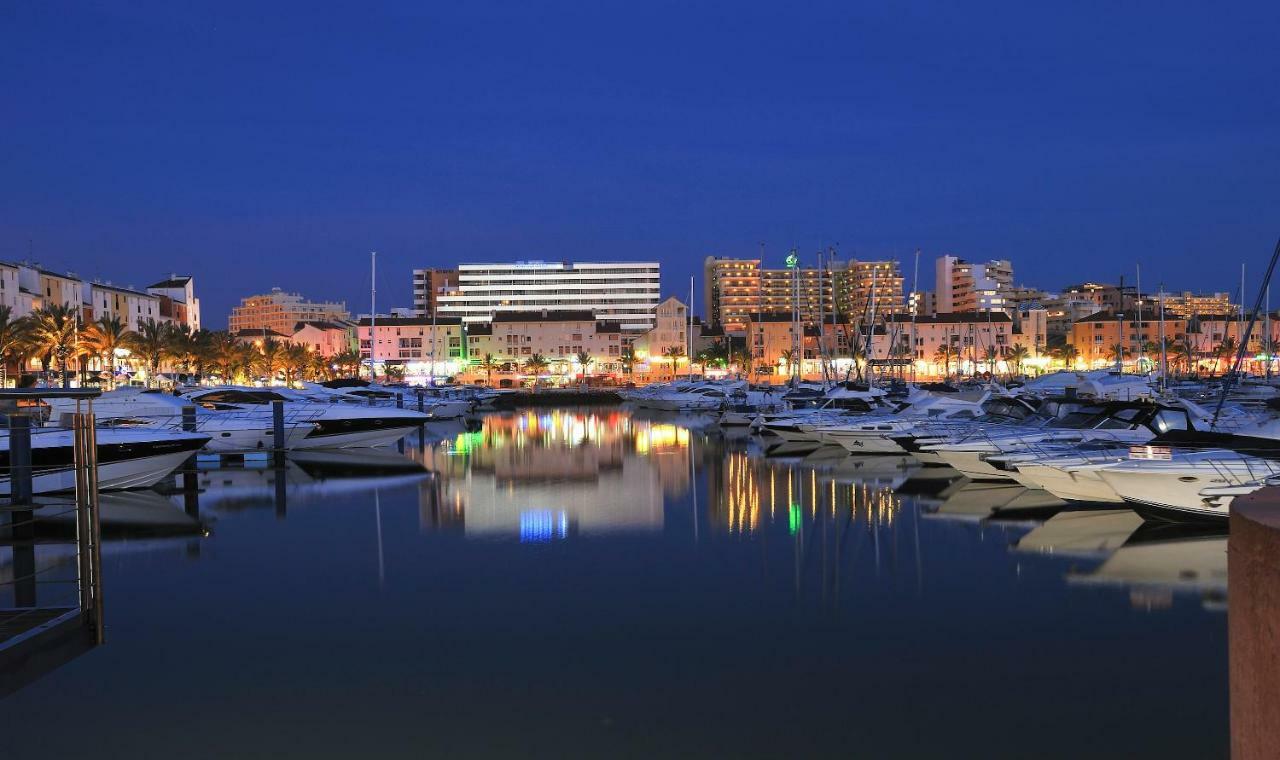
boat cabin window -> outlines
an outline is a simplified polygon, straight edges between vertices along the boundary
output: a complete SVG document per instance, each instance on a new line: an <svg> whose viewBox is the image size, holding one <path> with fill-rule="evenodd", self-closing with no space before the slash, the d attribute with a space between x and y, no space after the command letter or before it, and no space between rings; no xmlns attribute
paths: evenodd
<svg viewBox="0 0 1280 760"><path fill-rule="evenodd" d="M283 401L288 400L278 394L270 391L252 391L235 389L214 391L193 397L193 401L203 404L264 404L278 400Z"/></svg>
<svg viewBox="0 0 1280 760"><path fill-rule="evenodd" d="M1153 427L1158 433L1162 433L1172 430L1186 430L1191 429L1191 425L1185 412L1180 410L1162 409L1156 416L1153 422Z"/></svg>
<svg viewBox="0 0 1280 760"><path fill-rule="evenodd" d="M1103 413L1104 408L1096 405L1083 406L1060 417L1054 427L1070 429L1085 429L1094 427L1097 423L1099 415Z"/></svg>

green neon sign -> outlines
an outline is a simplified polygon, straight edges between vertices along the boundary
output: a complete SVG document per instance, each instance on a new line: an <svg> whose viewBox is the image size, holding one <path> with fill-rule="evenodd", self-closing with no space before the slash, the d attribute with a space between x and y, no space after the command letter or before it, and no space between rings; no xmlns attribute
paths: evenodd
<svg viewBox="0 0 1280 760"><path fill-rule="evenodd" d="M785 264L787 268L798 268L799 260L796 252L794 248L785 259Z"/></svg>

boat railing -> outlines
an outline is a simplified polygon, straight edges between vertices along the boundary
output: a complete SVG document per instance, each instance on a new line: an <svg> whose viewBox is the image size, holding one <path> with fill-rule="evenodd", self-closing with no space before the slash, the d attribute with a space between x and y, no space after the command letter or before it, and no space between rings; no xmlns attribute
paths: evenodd
<svg viewBox="0 0 1280 760"><path fill-rule="evenodd" d="M22 669L43 659L35 655L52 646L73 646L82 649L102 641L101 524L98 495L98 453L93 401L101 393L94 389L0 389L0 408L6 428L3 435L7 457L0 473L0 544L9 548L12 560L8 573L0 573L0 694L8 692L6 679L22 680ZM75 407L67 428L38 428L40 407L31 403L43 398L74 399ZM70 451L70 457L33 457L34 451ZM44 436L60 436L67 439L50 446ZM15 662L13 669L2 664Z"/></svg>

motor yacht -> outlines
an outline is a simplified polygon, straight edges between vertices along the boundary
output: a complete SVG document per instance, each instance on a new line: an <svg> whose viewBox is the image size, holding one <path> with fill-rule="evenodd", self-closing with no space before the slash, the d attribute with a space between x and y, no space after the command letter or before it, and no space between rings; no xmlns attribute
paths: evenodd
<svg viewBox="0 0 1280 760"><path fill-rule="evenodd" d="M297 391L284 388L257 388L234 386L221 386L188 391L184 395L194 403L207 409L222 411L234 410L243 411L268 409L274 401L283 401L288 419L313 424L312 430L294 444L294 449L369 447L392 445L432 418L412 410L337 402L316 391Z"/></svg>
<svg viewBox="0 0 1280 760"><path fill-rule="evenodd" d="M99 426L116 428L133 427L154 427L181 431L184 423L183 410L195 405L195 430L207 434L210 438L204 448L209 451L232 453L274 448L274 423L269 409L236 410L217 411L193 404L192 400L161 391L127 386L104 392L93 401L93 410ZM315 428L311 422L285 417L284 449L292 449ZM51 398L44 401L50 411L48 424L65 426L65 417L76 410L76 399Z"/></svg>
<svg viewBox="0 0 1280 760"><path fill-rule="evenodd" d="M98 484L100 491L150 487L172 472L209 441L211 437L204 433L191 433L151 427L135 428L103 428L97 430ZM71 491L77 486L74 464L74 431L63 428L38 427L31 430L32 486L35 494ZM8 473L10 465L10 438L8 430L0 430L0 472ZM8 496L11 492L10 477L0 477L0 496Z"/></svg>
<svg viewBox="0 0 1280 760"><path fill-rule="evenodd" d="M1158 435L1174 429L1183 430L1194 429L1193 421L1186 405L1176 402L1172 404L1110 401L1086 404L1036 429L998 430L977 429L942 441L924 443L921 448L935 453L947 464L971 479L980 480L1016 480L1011 469L1003 469L987 459L1001 454L1026 451L1035 454L1040 446L1091 443L1105 443L1120 445L1143 443Z"/></svg>

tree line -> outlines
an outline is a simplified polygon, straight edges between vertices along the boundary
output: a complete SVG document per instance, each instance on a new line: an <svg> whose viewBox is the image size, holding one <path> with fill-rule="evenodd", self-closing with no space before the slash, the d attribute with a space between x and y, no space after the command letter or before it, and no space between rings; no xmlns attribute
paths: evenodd
<svg viewBox="0 0 1280 760"><path fill-rule="evenodd" d="M145 370L148 386L154 383L163 368L197 379L215 376L227 383L261 380L323 380L357 373L360 361L358 353L350 349L335 357L324 357L302 345L285 342L269 337L254 343L243 342L226 331L193 330L187 325L150 320L140 323L137 330L130 330L118 316L106 315L86 324L77 308L56 304L42 307L25 316L14 319L11 308L0 304L0 384L7 384L11 367L23 372L31 361L37 361L46 380L58 375L64 388L77 376L81 385L115 385L118 372Z"/></svg>

